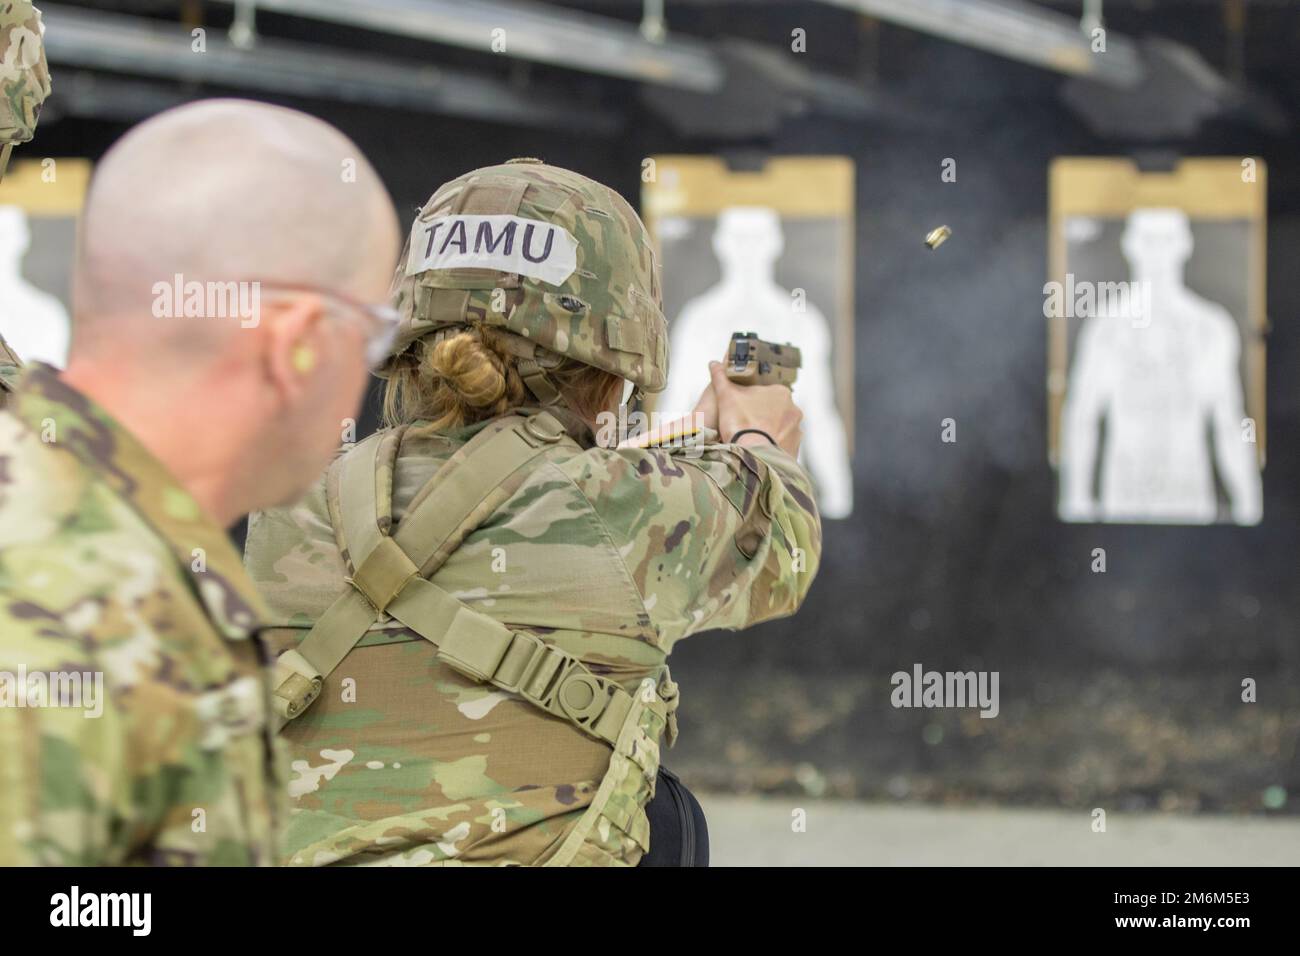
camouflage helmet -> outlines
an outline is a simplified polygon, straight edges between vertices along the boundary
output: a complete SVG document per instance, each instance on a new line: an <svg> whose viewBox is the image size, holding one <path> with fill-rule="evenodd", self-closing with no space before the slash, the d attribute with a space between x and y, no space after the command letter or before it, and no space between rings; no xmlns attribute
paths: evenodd
<svg viewBox="0 0 1300 956"><path fill-rule="evenodd" d="M657 260L648 233L633 208L613 190L579 174L532 159L519 159L469 172L441 186L417 215L398 269L396 305L403 319L387 368L419 338L447 335L470 326L493 327L512 334L504 337L530 390L545 403L558 398L545 373L565 356L629 380L649 392L664 389L668 368L667 327L663 312Z"/></svg>
<svg viewBox="0 0 1300 956"><path fill-rule="evenodd" d="M29 0L0 0L0 148L0 176L2 176L13 145L30 141L34 134L42 104L51 92L50 78L42 41L43 27L39 13Z"/></svg>

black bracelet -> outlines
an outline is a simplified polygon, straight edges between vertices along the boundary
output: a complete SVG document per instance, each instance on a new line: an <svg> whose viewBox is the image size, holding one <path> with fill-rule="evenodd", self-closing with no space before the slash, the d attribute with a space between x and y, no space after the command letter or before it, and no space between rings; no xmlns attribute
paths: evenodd
<svg viewBox="0 0 1300 956"><path fill-rule="evenodd" d="M746 434L757 434L767 439L772 445L777 446L777 444L770 434L758 428L745 428L734 433L728 443L735 443L738 438Z"/></svg>

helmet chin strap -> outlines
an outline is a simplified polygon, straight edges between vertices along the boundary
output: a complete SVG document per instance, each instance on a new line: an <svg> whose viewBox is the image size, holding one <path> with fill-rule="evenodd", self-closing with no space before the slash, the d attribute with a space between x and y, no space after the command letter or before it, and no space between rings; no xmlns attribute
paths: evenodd
<svg viewBox="0 0 1300 956"><path fill-rule="evenodd" d="M527 388L543 407L561 404L561 395L545 370L536 358L517 358L516 367Z"/></svg>
<svg viewBox="0 0 1300 956"><path fill-rule="evenodd" d="M516 360L516 368L526 387L542 407L567 407L558 389L548 373L563 361L562 356L523 336L503 330L497 330L498 341Z"/></svg>

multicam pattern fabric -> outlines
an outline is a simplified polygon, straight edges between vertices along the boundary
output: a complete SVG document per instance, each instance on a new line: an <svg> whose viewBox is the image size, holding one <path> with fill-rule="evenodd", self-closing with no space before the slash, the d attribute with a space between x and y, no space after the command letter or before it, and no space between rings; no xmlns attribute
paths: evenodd
<svg viewBox="0 0 1300 956"><path fill-rule="evenodd" d="M577 269L561 284L479 268L433 269L400 278L396 304L404 319L393 352L398 355L416 340L439 328L476 323L505 329L553 351L628 379L649 391L663 390L668 376L668 344L656 256L649 235L633 208L608 187L573 172L531 160L514 160L502 165L475 170L440 187L417 216L414 231L443 215L516 216L558 225L577 240ZM479 237L467 236L464 241L472 245ZM404 272L410 244L402 259Z"/></svg>
<svg viewBox="0 0 1300 956"><path fill-rule="evenodd" d="M29 0L4 0L0 5L0 144L15 144L29 142L34 135L42 103L51 93L50 77L43 47L40 13Z"/></svg>
<svg viewBox="0 0 1300 956"><path fill-rule="evenodd" d="M795 612L816 573L822 533L809 479L794 460L775 447L705 446L695 448L610 450L594 447L587 431L578 445L559 444L503 485L504 503L462 541L430 579L463 602L516 630L528 631L582 659L593 672L618 682L630 693L650 694L676 641L703 630L740 628ZM574 864L636 864L652 838L643 811L658 760L664 720L649 706L626 729L630 757L612 756L610 747L509 693L473 682L436 660L430 644L392 620L373 627L328 679L318 701L283 731L292 748L290 865L546 864L584 820L593 821ZM347 565L336 540L323 481L300 506L251 517L245 564L271 606L277 647L292 648L344 588ZM417 424L404 431L390 477L397 525L420 488L482 424L443 435Z"/></svg>
<svg viewBox="0 0 1300 956"><path fill-rule="evenodd" d="M24 372L14 404L0 416L0 865L204 864L271 865L278 857L278 835L287 813L279 743L269 727L268 657L253 629L266 614L227 537L137 440L47 366L33 364ZM81 694L74 699L32 693L33 675L80 675ZM85 693L99 679L99 695Z"/></svg>
<svg viewBox="0 0 1300 956"><path fill-rule="evenodd" d="M7 407L11 400L21 373L22 364L17 354L13 352L4 339L0 336L0 411Z"/></svg>

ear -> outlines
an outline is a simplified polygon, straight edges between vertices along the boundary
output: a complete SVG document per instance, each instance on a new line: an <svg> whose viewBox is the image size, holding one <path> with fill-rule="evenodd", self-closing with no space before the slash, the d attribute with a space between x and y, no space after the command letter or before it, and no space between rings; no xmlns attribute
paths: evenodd
<svg viewBox="0 0 1300 956"><path fill-rule="evenodd" d="M268 382L277 395L282 405L290 405L300 398L311 375L311 369L303 365L304 348L314 355L316 365L324 358L319 353L319 330L326 316L324 306L319 296L301 293L276 304L269 311L271 321L262 323L263 335L263 365Z"/></svg>

